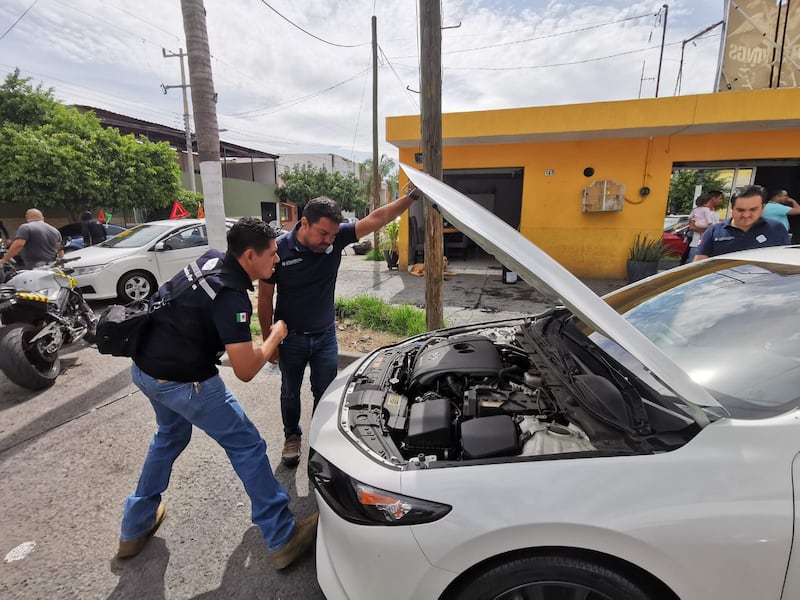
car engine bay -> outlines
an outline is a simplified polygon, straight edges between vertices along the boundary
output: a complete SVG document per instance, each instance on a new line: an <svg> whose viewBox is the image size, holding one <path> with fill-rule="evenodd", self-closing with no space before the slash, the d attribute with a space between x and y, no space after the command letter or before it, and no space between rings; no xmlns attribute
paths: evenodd
<svg viewBox="0 0 800 600"><path fill-rule="evenodd" d="M640 397L627 380L598 367L581 362L580 352L569 352L567 361L556 349L561 333L546 332L553 319L539 319L492 327L460 329L448 335L434 333L376 351L354 374L346 390L341 423L357 445L390 464L408 469L450 466L467 461L497 461L517 458L548 458L569 453L632 454L652 451L652 431Z"/></svg>

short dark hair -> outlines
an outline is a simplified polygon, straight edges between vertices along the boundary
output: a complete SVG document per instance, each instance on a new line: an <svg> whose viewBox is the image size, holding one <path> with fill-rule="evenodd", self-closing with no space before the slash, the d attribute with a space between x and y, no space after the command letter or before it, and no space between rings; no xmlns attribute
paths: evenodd
<svg viewBox="0 0 800 600"><path fill-rule="evenodd" d="M732 197L731 206L735 206L736 200L741 197L757 197L755 196L761 197L762 205L767 203L766 189L758 185L751 185L743 188L736 194Z"/></svg>
<svg viewBox="0 0 800 600"><path fill-rule="evenodd" d="M774 198L785 194L789 195L785 189L775 189L770 191L768 195L768 198L770 201Z"/></svg>
<svg viewBox="0 0 800 600"><path fill-rule="evenodd" d="M724 197L724 195L722 191L718 190L710 190L705 193L709 197Z"/></svg>
<svg viewBox="0 0 800 600"><path fill-rule="evenodd" d="M695 202L695 206L698 207L703 206L708 203L709 199L710 199L709 195L706 193L702 193L696 198Z"/></svg>
<svg viewBox="0 0 800 600"><path fill-rule="evenodd" d="M86 211L81 214L80 221L84 222L85 221L91 221L92 219L92 214L88 211Z"/></svg>
<svg viewBox="0 0 800 600"><path fill-rule="evenodd" d="M337 223L345 222L341 210L338 206L335 201L325 196L321 196L310 200L304 208L303 215L307 220L309 224L313 224L317 222L322 218L327 218Z"/></svg>
<svg viewBox="0 0 800 600"><path fill-rule="evenodd" d="M256 253L260 254L269 248L273 240L278 236L278 232L267 223L260 219L255 217L243 217L236 222L227 233L227 242L228 250L234 257L239 258L247 249L252 248Z"/></svg>

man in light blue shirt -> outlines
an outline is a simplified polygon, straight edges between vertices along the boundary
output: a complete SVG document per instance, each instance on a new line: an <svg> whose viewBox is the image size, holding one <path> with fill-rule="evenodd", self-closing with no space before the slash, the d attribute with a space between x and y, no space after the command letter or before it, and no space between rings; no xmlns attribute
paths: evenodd
<svg viewBox="0 0 800 600"><path fill-rule="evenodd" d="M779 221L788 230L791 228L787 217L791 215L800 215L800 204L795 200L788 196L787 190L775 190L770 193L768 202L764 207L763 218Z"/></svg>

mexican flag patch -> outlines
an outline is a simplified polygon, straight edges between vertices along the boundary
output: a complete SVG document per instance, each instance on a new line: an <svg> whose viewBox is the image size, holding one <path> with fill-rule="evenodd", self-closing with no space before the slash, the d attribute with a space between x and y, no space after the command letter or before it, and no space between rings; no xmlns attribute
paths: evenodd
<svg viewBox="0 0 800 600"><path fill-rule="evenodd" d="M236 323L247 323L248 321L248 313L246 312L241 312L236 314L235 319L236 319Z"/></svg>

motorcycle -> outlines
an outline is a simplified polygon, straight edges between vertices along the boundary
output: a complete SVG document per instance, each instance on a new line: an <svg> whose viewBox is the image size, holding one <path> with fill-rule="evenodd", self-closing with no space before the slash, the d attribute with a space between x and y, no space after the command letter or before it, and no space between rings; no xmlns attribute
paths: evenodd
<svg viewBox="0 0 800 600"><path fill-rule="evenodd" d="M77 281L69 275L70 270L63 267L64 260L46 266L17 271L8 264L4 273L0 275L0 282L5 281L0 287L0 321L4 325L0 329L0 368L11 381L23 387L34 390L44 389L53 385L60 372L59 352L63 346L76 343L82 339L93 342L96 323L95 314L86 302L77 286Z"/></svg>

